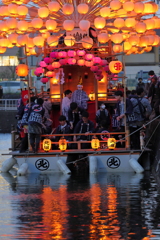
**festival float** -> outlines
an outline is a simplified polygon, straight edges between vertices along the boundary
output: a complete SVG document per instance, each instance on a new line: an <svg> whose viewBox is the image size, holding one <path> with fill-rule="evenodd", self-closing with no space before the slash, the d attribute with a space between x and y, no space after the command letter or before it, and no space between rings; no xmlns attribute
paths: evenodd
<svg viewBox="0 0 160 240"><path fill-rule="evenodd" d="M4 53L6 49L16 46L24 49L25 57L23 57L24 64L17 65L17 75L21 77L22 81L27 81L28 85L28 99L30 95L31 79L28 61L29 56L36 56L38 63L34 73L36 76L41 78L41 82L47 84L50 88L49 92L42 90L39 96L43 97L50 96L53 106L52 116L54 128L57 123L56 119L61 113L61 103L63 96L63 92L67 89L74 91L81 78L84 87L83 87L90 99L88 103L88 111L90 115L90 119L94 120L95 114L98 108L98 102L103 102L113 106L116 102L113 89L109 89L109 83L120 79L124 87L124 97L126 97L126 83L124 55L139 54L150 52L153 47L158 47L160 39L155 30L160 28L160 18L155 14L158 10L158 6L155 2L147 1L123 1L114 0L110 1L102 0L63 0L52 1L22 0L3 0L0 9L0 14L1 18L0 25L0 53ZM4 162L2 168L2 172L8 172L17 162L19 167L18 174L22 175L33 172L37 173L60 172L67 174L71 172L66 162L67 158L73 154L77 154L77 158L72 163L76 165L84 158L84 153L87 160L90 173L103 172L142 172L149 167L148 151L145 157L145 166L139 163L139 157L145 152L143 138L141 135L141 149L137 150L131 150L130 147L128 126L125 124L125 132L117 134L124 134L125 148L116 148L116 141L114 137L117 133L112 132L106 137L104 141L99 141L96 137L98 134L89 133L96 138L91 140L91 149L81 149L81 145L84 141L77 141L78 149L67 149L68 143L64 140L65 134L61 135L62 138L56 144L60 146L58 150L52 150L52 134L43 135L38 154L29 152L19 153L17 146L18 136L16 132L12 132L12 152L8 153L12 156ZM118 74L123 71L123 76L119 78Z"/></svg>

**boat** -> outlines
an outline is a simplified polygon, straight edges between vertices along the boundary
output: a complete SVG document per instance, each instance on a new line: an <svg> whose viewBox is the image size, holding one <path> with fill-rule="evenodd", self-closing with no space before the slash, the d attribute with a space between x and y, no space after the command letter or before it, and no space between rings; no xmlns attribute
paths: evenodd
<svg viewBox="0 0 160 240"><path fill-rule="evenodd" d="M24 58L27 64L19 64L16 69L16 73L21 79L21 81L27 82L29 88L24 90L22 97L30 99L30 89L32 87L28 61L28 56L35 55L40 59L34 73L38 77L40 77L42 82L48 86L51 90L47 91L42 87L39 97L47 98L50 97L53 107L51 117L53 121L53 127L57 126L58 117L61 113L61 104L64 90L69 89L74 92L80 79L82 79L85 92L89 95L88 110L90 116L90 120L94 120L99 102L103 102L112 107L116 102L114 95L115 87L113 86L115 82L123 84L124 88L124 96L126 99L126 83L124 54L140 53L151 51L151 42L149 47L138 45L137 35L130 34L130 27L131 21L125 23L124 28L124 21L129 16L123 13L120 19L119 15L121 10L130 13L132 7L137 14L141 5L138 3L130 4L135 6L128 6L129 2L122 4L117 1L111 1L109 9L107 4L104 0L92 1L63 1L58 1L48 2L47 8L45 2L31 1L23 6L16 5L17 9L22 7L24 12L23 21L18 22L19 33L18 44L25 47L25 53ZM24 175L28 173L41 173L62 172L69 175L71 172L69 165L73 165L74 169L78 169L81 163L82 170L85 165L88 173L106 172L133 172L140 173L150 168L149 157L150 150L143 148L143 138L141 135L141 149L136 150L130 149L129 135L127 124L125 124L125 132L117 133L112 131L108 139L102 142L97 139L98 134L92 133L88 135L95 138L90 141L92 147L88 149L82 149L80 145L86 141L75 141L79 148L74 149L67 148L68 144L64 139L65 135L58 135L63 138L58 142L52 142L52 137L55 137L54 133L41 136L42 138L38 153L32 153L30 149L26 152L20 153L18 147L19 143L19 134L15 131L12 132L12 146L9 153L11 157L4 161L1 171L6 173L16 164L18 164L18 175ZM158 4L149 2L153 10L146 12L141 11L141 16L132 24L139 36L143 38L145 34L156 35L151 31L144 34L141 18L144 16L156 13ZM117 134L121 134L125 136L121 141L126 144L123 148L117 148L115 137ZM32 50L24 41L25 33L29 35L29 45L33 45ZM60 147L57 149L52 149L52 144L56 144ZM106 12L107 8L110 20L106 20ZM128 43L135 47L128 49ZM29 9L26 14L25 6ZM31 24L26 26L28 20ZM145 156L145 161L142 160L144 154ZM16 17L12 13L10 17ZM32 39L30 33L34 34ZM9 35L10 39L14 36ZM82 134L76 134L78 137ZM9 5L9 9L13 7ZM117 58L121 57L121 61Z"/></svg>

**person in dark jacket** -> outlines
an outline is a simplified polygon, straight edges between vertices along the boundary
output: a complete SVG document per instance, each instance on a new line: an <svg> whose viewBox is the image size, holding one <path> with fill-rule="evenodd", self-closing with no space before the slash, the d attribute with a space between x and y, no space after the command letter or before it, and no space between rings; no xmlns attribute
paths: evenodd
<svg viewBox="0 0 160 240"><path fill-rule="evenodd" d="M101 102L100 107L96 113L96 119L97 127L99 128L101 125L102 120L105 120L107 125L110 125L110 118L108 110L107 111L106 107L104 103L102 103Z"/></svg>
<svg viewBox="0 0 160 240"><path fill-rule="evenodd" d="M70 109L68 111L68 120L71 126L70 128L74 131L74 129L76 125L81 119L83 110L81 109L83 108L78 107L77 103L76 102L72 102L70 105Z"/></svg>
<svg viewBox="0 0 160 240"><path fill-rule="evenodd" d="M67 134L71 133L70 127L71 126L67 124L66 117L63 115L62 114L59 118L59 122L60 124L56 129L55 134ZM68 135L69 136L64 136L65 139L69 141L71 141L71 137ZM56 136L55 140L56 140L57 143L59 141L61 137L60 136Z"/></svg>
<svg viewBox="0 0 160 240"><path fill-rule="evenodd" d="M151 83L148 94L147 98L150 99L151 97L151 107L155 110L156 116L158 116L160 112L159 113L160 97L160 83L157 79L157 77L152 77L151 82Z"/></svg>
<svg viewBox="0 0 160 240"><path fill-rule="evenodd" d="M84 140L84 141L88 140L92 139L91 138L88 134L93 132L94 130L94 124L93 122L89 120L89 113L87 112L83 112L82 115L82 120L79 121L76 126L74 130L75 135L73 139L75 141L80 140ZM81 146L82 149L86 148L90 148L91 146L91 144L89 143L82 143ZM76 133L84 133L84 135L78 136L76 138Z"/></svg>
<svg viewBox="0 0 160 240"><path fill-rule="evenodd" d="M142 78L138 78L138 83L136 87L136 91L137 90L140 88L146 89L145 88L145 82L144 84Z"/></svg>
<svg viewBox="0 0 160 240"><path fill-rule="evenodd" d="M36 103L31 107L28 116L28 131L30 135L30 142L33 152L37 153L39 148L40 140L42 132L43 118L45 111L45 109L43 107L43 102L44 102L42 98L38 98Z"/></svg>

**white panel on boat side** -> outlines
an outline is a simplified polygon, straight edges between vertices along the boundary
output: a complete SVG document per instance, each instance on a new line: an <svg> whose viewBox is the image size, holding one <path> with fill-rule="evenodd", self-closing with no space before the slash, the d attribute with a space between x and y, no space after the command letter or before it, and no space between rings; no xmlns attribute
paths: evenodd
<svg viewBox="0 0 160 240"><path fill-rule="evenodd" d="M131 157L137 159L138 159L139 155L140 154L131 154L133 155L127 154L113 154L109 155L96 155L97 159L97 172L134 172L133 168L130 166L129 161Z"/></svg>

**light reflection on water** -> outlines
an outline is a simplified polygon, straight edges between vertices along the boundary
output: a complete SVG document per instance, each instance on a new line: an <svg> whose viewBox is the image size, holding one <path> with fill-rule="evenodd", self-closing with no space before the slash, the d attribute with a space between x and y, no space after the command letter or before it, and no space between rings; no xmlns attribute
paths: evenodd
<svg viewBox="0 0 160 240"><path fill-rule="evenodd" d="M17 177L14 171L6 174L0 173L0 239L41 239L48 240L53 239L60 240L64 239L71 240L89 239L112 240L126 239L137 240L141 239L146 240L152 239L156 240L160 239L160 211L159 188L151 173L139 174L124 173L110 174L92 174L89 176L66 176L62 174L45 175L31 174L24 177ZM10 135L0 134L0 152L7 152L10 145ZM1 163L7 156L0 156Z"/></svg>

